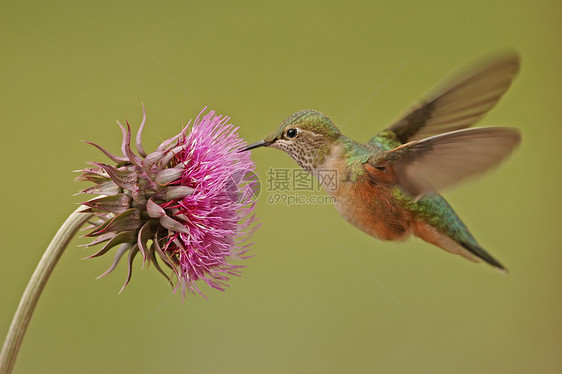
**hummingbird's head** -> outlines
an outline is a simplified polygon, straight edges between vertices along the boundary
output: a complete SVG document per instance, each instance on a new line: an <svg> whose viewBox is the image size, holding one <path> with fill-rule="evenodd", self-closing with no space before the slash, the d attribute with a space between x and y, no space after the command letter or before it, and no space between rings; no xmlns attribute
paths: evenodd
<svg viewBox="0 0 562 374"><path fill-rule="evenodd" d="M307 109L299 111L286 118L276 130L259 142L253 144L242 150L244 151L263 146L266 146L282 150L289 154L302 168L310 172L323 163L325 157L330 154L332 144L342 134L329 118L319 111Z"/></svg>

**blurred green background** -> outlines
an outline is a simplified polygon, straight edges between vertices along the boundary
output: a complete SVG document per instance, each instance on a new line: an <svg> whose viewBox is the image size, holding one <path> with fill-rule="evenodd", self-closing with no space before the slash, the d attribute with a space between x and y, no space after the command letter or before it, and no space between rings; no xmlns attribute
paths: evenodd
<svg viewBox="0 0 562 374"><path fill-rule="evenodd" d="M106 160L99 152L79 140L91 140L117 152L120 138L115 118L138 126L143 101L149 114L144 147L152 150L162 139L172 136L205 105L230 116L250 143L262 138L291 113L302 108L315 108L328 114L350 136L365 142L449 74L481 55L508 46L522 54L523 68L513 87L482 124L514 126L523 132L523 145L505 165L486 177L444 194L484 246L511 269L508 276L448 254L417 239L400 244L378 242L345 223L331 205L268 205L263 191L256 208L262 224L242 277L232 280L225 293L203 288L208 299L191 295L183 302L153 268L142 270L138 261L132 283L118 296L127 271L123 265L100 282L93 279L110 265L112 256L86 261L79 260L93 251L76 247L78 239L63 256L40 301L16 364L16 373L151 373L158 372L203 373L405 373L498 373L562 373L561 197L560 142L561 137L562 51L560 47L562 3L555 1L467 1L445 2L435 1L353 2L316 1L170 2L0 2L0 109L2 177L0 198L3 245L0 278L0 335L5 335L21 294L47 243L81 197L71 196L80 188L71 172L91 160ZM297 165L279 150L259 149L252 154L264 183L269 167L287 168ZM314 220L331 233L405 308L411 317L353 262Z"/></svg>

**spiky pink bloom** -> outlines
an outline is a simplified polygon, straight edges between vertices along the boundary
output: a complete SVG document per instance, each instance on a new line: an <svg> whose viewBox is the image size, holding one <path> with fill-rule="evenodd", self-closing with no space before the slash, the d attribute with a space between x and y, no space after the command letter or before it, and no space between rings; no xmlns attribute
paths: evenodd
<svg viewBox="0 0 562 374"><path fill-rule="evenodd" d="M136 137L137 155L131 150L131 131L128 123L126 128L119 124L123 133L122 156L116 156L92 143L114 162L115 166L92 162L93 168L84 169L78 179L94 182L95 186L80 192L103 195L84 203L99 219L91 225L92 231L86 236L97 237L86 246L105 243L100 251L89 257L96 257L106 253L119 244L112 266L100 277L112 271L127 252L128 274L123 289L130 281L134 256L140 252L144 262L150 262L173 284L180 285L183 294L187 291L199 291L196 282L201 280L213 288L223 290L230 275L238 275L242 266L229 261L244 259L251 243L245 244L258 226L254 214L254 201L259 182L254 172L255 166L246 152L239 152L247 143L236 134L238 128L229 123L230 118L217 115L212 111L205 115L202 111L191 126L187 126L177 135L163 142L153 153L147 154L142 147L141 136L146 118L145 114ZM173 271L171 278L160 267L158 258Z"/></svg>

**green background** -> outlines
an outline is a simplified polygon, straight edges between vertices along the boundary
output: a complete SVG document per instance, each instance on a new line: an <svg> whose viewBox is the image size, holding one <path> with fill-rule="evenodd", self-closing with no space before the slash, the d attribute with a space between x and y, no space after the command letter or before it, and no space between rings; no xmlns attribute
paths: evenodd
<svg viewBox="0 0 562 374"><path fill-rule="evenodd" d="M143 101L149 114L144 147L153 150L161 139L172 136L205 105L230 116L250 143L264 137L289 114L302 108L315 108L328 114L349 136L366 141L450 73L479 56L509 46L522 54L522 73L496 109L482 123L517 127L523 132L523 143L512 158L494 173L444 194L484 246L511 269L508 275L448 254L417 239L398 244L378 241L349 226L330 205L267 205L267 190L261 193L257 209L263 227L255 234L254 256L225 293L203 288L207 297L174 295L162 277L152 268L141 271L138 261L131 285L118 296L126 271L123 265L100 282L93 279L107 268L113 256L81 261L91 250L76 247L77 239L63 256L40 301L16 365L16 373L152 373L156 372L205 373L403 373L495 373L562 372L562 322L560 161L562 77L561 2L552 1L447 1L357 2L248 2L1 2L0 7L0 119L2 270L0 274L0 334L4 335L24 287L50 238L82 197L71 196L86 185L73 182L73 172L90 160L106 160L99 152L79 140L91 140L117 152L120 138L115 118L138 126ZM264 185L268 167L288 168L296 165L286 154L269 148L252 153ZM404 312L332 239L340 243L409 313Z"/></svg>

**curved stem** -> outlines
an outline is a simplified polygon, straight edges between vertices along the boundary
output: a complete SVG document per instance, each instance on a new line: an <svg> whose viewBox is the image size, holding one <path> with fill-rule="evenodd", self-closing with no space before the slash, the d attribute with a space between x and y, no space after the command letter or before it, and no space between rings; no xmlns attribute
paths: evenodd
<svg viewBox="0 0 562 374"><path fill-rule="evenodd" d="M57 232L43 255L28 284L23 294L11 324L0 355L0 374L11 374L26 330L36 305L48 279L63 252L80 227L91 217L92 213L84 213L85 207L80 205L66 220Z"/></svg>

